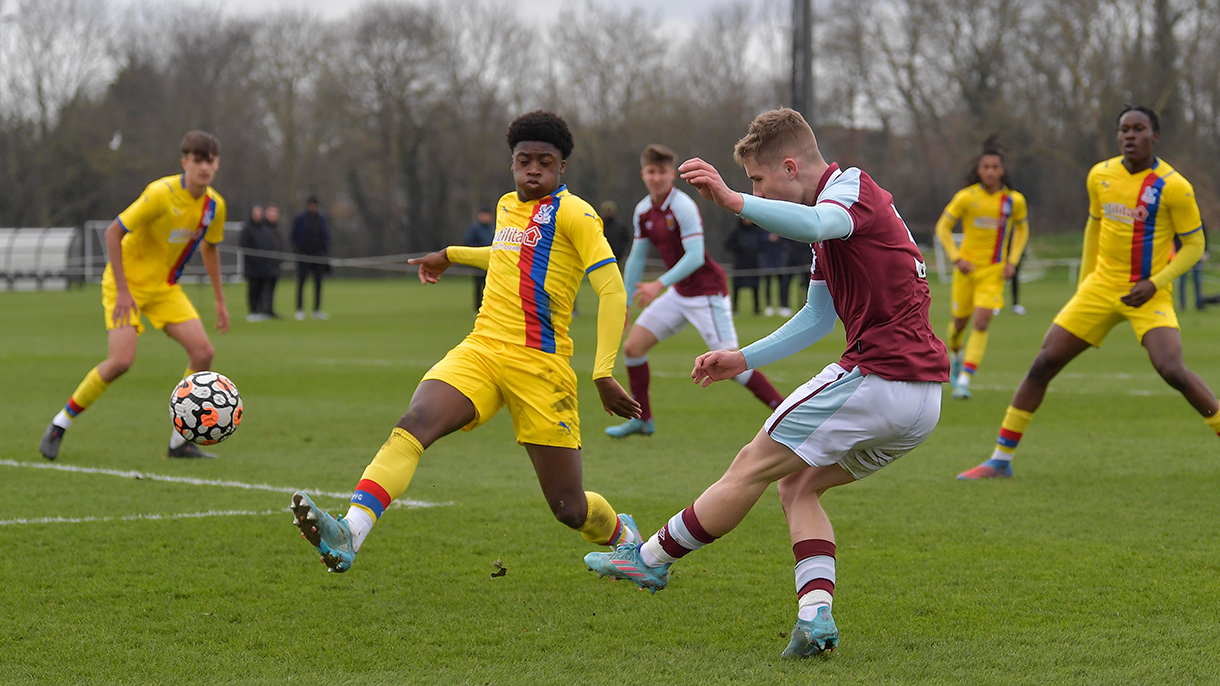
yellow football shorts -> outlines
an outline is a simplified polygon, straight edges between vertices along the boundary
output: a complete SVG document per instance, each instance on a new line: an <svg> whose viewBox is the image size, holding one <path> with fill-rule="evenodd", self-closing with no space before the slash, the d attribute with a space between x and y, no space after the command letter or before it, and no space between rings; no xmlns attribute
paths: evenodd
<svg viewBox="0 0 1220 686"><path fill-rule="evenodd" d="M1173 305L1171 288L1159 289L1152 299L1136 309L1125 305L1119 300L1130 291L1130 286L1117 286L1104 283L1090 276L1080 285L1075 294L1054 319L1054 323L1096 347L1100 345L1113 327L1125 320L1130 321L1139 342L1150 329L1165 327L1178 329L1179 325Z"/></svg>
<svg viewBox="0 0 1220 686"><path fill-rule="evenodd" d="M476 418L462 430L469 431L489 421L502 407L507 406L512 417L517 443L570 448L580 448L579 419L577 401L577 380L567 358L527 347L471 334L428 371L423 380L439 380L457 389L475 405Z"/></svg>
<svg viewBox="0 0 1220 686"><path fill-rule="evenodd" d="M952 316L959 319L969 317L976 308L997 309L1003 307L1004 302L1003 295L1005 283L1003 276L1003 263L979 266L970 274L966 274L955 268L953 274L951 312Z"/></svg>
<svg viewBox="0 0 1220 686"><path fill-rule="evenodd" d="M175 324L201 318L179 285L175 285L153 290L130 289L138 310L138 314L146 318L155 329L161 330L168 324ZM120 328L113 322L113 317L117 293L113 280L103 278L102 295L106 330ZM133 323L139 335L144 332L144 325L140 316L136 316Z"/></svg>

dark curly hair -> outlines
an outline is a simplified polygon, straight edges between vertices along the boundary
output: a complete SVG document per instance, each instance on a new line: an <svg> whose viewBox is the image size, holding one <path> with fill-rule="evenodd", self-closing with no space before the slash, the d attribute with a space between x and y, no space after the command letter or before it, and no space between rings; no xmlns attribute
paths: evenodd
<svg viewBox="0 0 1220 686"><path fill-rule="evenodd" d="M1141 105L1137 105L1125 104L1122 110L1116 119L1116 122L1121 121L1122 117L1129 112L1135 111L1143 114L1149 119L1153 132L1160 133L1160 122L1157 113L1151 108Z"/></svg>
<svg viewBox="0 0 1220 686"><path fill-rule="evenodd" d="M507 140L510 149L514 149L517 144L523 141L542 142L552 144L558 149L565 160L569 157L574 147L573 137L565 120L556 113L543 110L538 110L521 115L513 120L508 129Z"/></svg>

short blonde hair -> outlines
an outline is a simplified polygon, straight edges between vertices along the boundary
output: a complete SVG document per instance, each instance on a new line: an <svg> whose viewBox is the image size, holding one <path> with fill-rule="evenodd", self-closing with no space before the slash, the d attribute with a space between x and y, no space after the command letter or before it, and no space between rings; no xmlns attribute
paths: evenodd
<svg viewBox="0 0 1220 686"><path fill-rule="evenodd" d="M787 157L791 157L813 162L821 158L816 139L811 128L800 113L787 107L759 114L750 124L746 135L738 141L734 149L734 160L742 166L747 158L754 158L758 163L770 166Z"/></svg>

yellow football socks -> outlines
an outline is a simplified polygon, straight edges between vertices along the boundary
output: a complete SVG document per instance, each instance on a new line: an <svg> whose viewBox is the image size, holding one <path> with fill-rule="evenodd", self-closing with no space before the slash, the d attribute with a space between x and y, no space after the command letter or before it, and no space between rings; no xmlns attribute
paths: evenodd
<svg viewBox="0 0 1220 686"><path fill-rule="evenodd" d="M997 446L991 459L1011 460L1025 431L1033 418L1033 413L1018 409L1010 405L1007 410L997 440Z"/></svg>
<svg viewBox="0 0 1220 686"><path fill-rule="evenodd" d="M614 509L603 496L595 492L585 491L588 504L588 513L585 523L578 529L586 540L597 545L617 545L621 540L623 533L623 528Z"/></svg>
<svg viewBox="0 0 1220 686"><path fill-rule="evenodd" d="M1205 418L1205 422L1210 429L1220 435L1220 411L1210 416Z"/></svg>
<svg viewBox="0 0 1220 686"><path fill-rule="evenodd" d="M91 369L73 393L67 403L64 410L68 417L74 417L93 403L107 390L109 383L103 380L96 367Z"/></svg>
<svg viewBox="0 0 1220 686"><path fill-rule="evenodd" d="M956 329L954 320L950 320L948 330L948 335L947 340L951 353L956 353L961 349L963 340L969 327L963 327L960 331Z"/></svg>
<svg viewBox="0 0 1220 686"><path fill-rule="evenodd" d="M966 345L965 350L962 370L962 374L966 376L967 383L972 378L983 358L986 348L988 337L988 332L984 331L974 330L971 335ZM963 379L955 380L960 382Z"/></svg>

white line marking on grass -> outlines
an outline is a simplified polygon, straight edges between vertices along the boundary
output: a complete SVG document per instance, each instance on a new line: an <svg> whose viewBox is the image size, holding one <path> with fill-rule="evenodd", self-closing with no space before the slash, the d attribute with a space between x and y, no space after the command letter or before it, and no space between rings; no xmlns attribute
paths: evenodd
<svg viewBox="0 0 1220 686"><path fill-rule="evenodd" d="M126 471L61 464L7 460L0 460L0 466L41 469L80 473L109 475L139 480L148 480L206 486L214 486L284 493L293 493L299 490L310 495L347 500L351 497L351 493L321 491L321 490L274 486L265 484L253 484L234 481L152 474L135 471ZM411 509L444 506L453 503L438 503L408 499L393 501L392 505Z"/></svg>
<svg viewBox="0 0 1220 686"><path fill-rule="evenodd" d="M262 511L240 510L211 510L203 512L171 514L140 514L124 516L82 517L77 518L63 517L23 518L4 520L0 520L0 526L44 524L80 523L120 521L188 519L233 516L258 516L289 513L289 508Z"/></svg>

